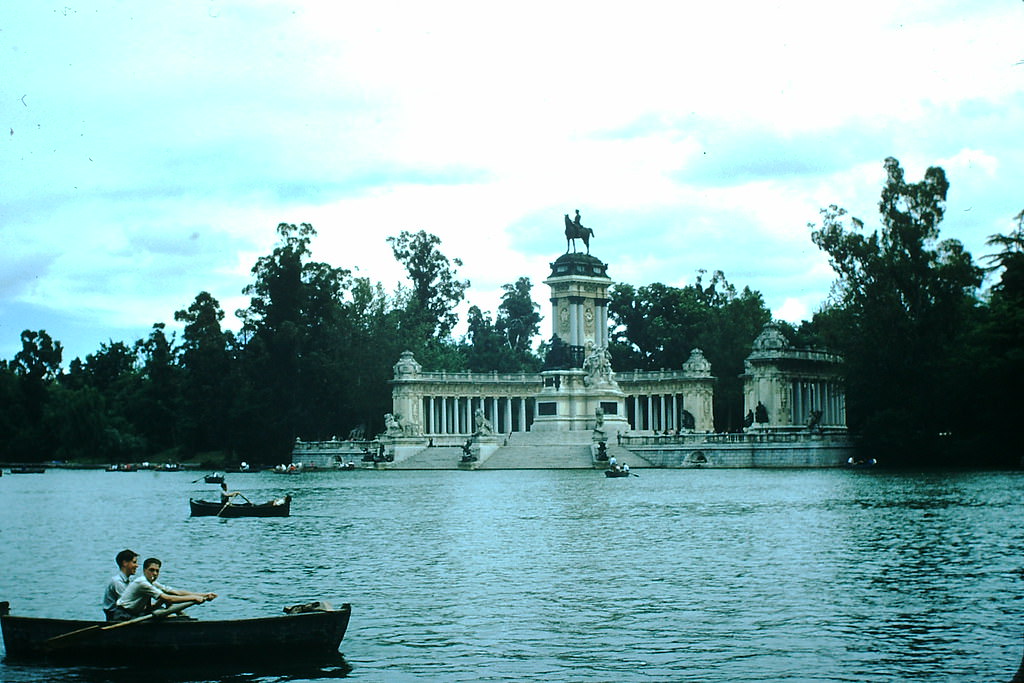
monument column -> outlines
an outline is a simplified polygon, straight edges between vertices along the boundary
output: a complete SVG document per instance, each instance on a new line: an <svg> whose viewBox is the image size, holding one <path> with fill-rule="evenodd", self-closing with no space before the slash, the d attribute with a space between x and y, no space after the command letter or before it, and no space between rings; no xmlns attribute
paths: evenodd
<svg viewBox="0 0 1024 683"><path fill-rule="evenodd" d="M564 345L564 354L549 354L543 373L544 388L537 397L531 431L595 431L594 438L603 440L613 433L628 430L624 396L615 379L607 351L608 337L608 290L612 283L607 274L607 265L589 253L565 253L552 263L550 276L543 282L549 286L552 306L552 338Z"/></svg>

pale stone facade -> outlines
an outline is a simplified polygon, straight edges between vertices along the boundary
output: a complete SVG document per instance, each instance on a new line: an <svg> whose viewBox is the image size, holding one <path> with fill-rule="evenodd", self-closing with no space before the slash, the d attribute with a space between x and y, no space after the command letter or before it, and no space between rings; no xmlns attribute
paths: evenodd
<svg viewBox="0 0 1024 683"><path fill-rule="evenodd" d="M711 375L710 364L696 348L681 369L644 372L614 373L608 353L608 290L613 281L607 276L607 265L587 254L565 254L551 264L551 275L545 282L551 289L552 334L568 347L568 365L539 373L476 373L424 372L411 352L404 352L394 368L393 407L401 436L470 435L477 431L474 416L480 411L496 433L587 431L599 427L606 436L629 431L654 432L713 431L713 397L715 378Z"/></svg>
<svg viewBox="0 0 1024 683"><path fill-rule="evenodd" d="M570 346L582 349L590 345L596 349L606 349L608 345L608 289L613 282L606 274L607 266L596 258L580 254L566 254L551 264L551 276L543 282L551 289L551 319L553 323L553 333Z"/></svg>
<svg viewBox="0 0 1024 683"><path fill-rule="evenodd" d="M846 428L846 417L844 384L840 373L842 358L830 352L814 349L800 349L791 347L776 325L768 324L754 341L751 353L745 361L744 386L744 410L756 413L758 404L764 406L768 423L755 423L755 426L786 427L805 427L813 421L812 412L821 411L816 425L823 428Z"/></svg>
<svg viewBox="0 0 1024 683"><path fill-rule="evenodd" d="M840 467L853 453L845 428L845 400L840 372L841 358L823 350L790 348L778 328L770 323L758 336L744 365L744 410L761 417L742 433L715 434L713 409L716 380L702 351L695 348L681 368L652 371L614 372L609 351L608 291L612 283L605 264L588 254L566 253L551 263L550 287L552 346L542 373L425 372L410 351L403 352L394 366L392 412L385 416L385 432L368 441L296 443L295 457L333 458L333 464L357 455L366 467L504 469L527 468L606 467L609 454L633 467Z"/></svg>
<svg viewBox="0 0 1024 683"><path fill-rule="evenodd" d="M489 424L492 431L501 434L530 431L534 416L534 401L542 386L541 375L530 373L423 372L410 351L405 351L395 366L395 375L392 381L394 413L402 427L402 436L469 435L477 432L480 426L479 411Z"/></svg>

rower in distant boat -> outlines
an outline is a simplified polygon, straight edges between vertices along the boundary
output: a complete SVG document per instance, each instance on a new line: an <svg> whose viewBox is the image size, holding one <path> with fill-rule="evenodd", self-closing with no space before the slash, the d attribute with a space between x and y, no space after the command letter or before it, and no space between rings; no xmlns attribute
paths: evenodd
<svg viewBox="0 0 1024 683"><path fill-rule="evenodd" d="M226 481L221 481L220 485L221 487L221 502L223 505L227 505L231 503L233 498L240 495L240 492L238 491L229 492L227 486Z"/></svg>

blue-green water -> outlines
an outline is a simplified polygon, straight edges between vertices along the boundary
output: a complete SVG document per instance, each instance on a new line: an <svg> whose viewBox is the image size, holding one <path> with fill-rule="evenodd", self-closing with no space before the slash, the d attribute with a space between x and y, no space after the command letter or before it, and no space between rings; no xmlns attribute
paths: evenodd
<svg viewBox="0 0 1024 683"><path fill-rule="evenodd" d="M165 560L161 580L173 586L218 592L221 598L189 610L194 617L214 619L278 614L284 605L321 599L353 604L353 617L341 648L355 681L777 681L781 682L1006 681L1014 674L1024 648L1024 474L959 472L914 474L835 470L639 470L629 479L606 479L599 471L353 471L284 476L266 473L229 475L228 483L257 502L290 492L294 498L291 518L270 520L189 518L188 496L215 498L217 487L193 482L200 473L50 471L42 475L4 475L0 480L0 600L9 600L16 615L98 619L101 590L116 570L113 557L124 546ZM0 681L101 680L114 673L1 664ZM236 680L279 681L281 676L252 672Z"/></svg>

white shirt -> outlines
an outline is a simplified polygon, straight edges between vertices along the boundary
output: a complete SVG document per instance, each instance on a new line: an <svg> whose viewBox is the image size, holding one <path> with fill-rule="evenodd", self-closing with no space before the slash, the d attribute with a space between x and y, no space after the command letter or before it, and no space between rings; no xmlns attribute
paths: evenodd
<svg viewBox="0 0 1024 683"><path fill-rule="evenodd" d="M122 572L117 572L119 573L112 577L104 593L101 607L105 611L111 609L125 591L132 579L132 576L127 576Z"/></svg>
<svg viewBox="0 0 1024 683"><path fill-rule="evenodd" d="M157 582L150 582L143 576L130 583L116 603L133 614L141 614L149 605L151 600L159 599L161 594L169 594L172 589Z"/></svg>

